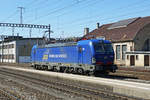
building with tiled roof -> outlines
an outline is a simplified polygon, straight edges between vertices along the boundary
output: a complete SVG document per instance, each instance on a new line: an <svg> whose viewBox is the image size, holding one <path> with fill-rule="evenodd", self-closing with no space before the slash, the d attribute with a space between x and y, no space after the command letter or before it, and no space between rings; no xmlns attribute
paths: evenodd
<svg viewBox="0 0 150 100"><path fill-rule="evenodd" d="M126 57L125 52L136 51L149 51L150 49L150 16L146 17L143 17L133 18L125 20L122 20L114 23L108 24L107 24L100 26L98 25L96 29L86 34L83 38L88 38L86 39L92 38L96 38L103 37L108 40L112 41L115 53L115 63L118 64L125 64L125 59Z"/></svg>

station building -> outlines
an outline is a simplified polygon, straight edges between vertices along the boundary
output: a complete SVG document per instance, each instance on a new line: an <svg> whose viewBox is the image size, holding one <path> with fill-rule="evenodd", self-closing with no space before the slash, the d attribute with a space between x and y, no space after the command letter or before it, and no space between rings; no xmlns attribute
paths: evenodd
<svg viewBox="0 0 150 100"><path fill-rule="evenodd" d="M126 52L126 66L129 66L127 67L131 66L142 67L146 66L150 66L150 53L148 50L147 52L143 51L133 51L131 52Z"/></svg>
<svg viewBox="0 0 150 100"><path fill-rule="evenodd" d="M44 42L43 38L24 38L20 36L10 36L6 38L5 37L3 41L0 41L0 62L3 63L1 62L8 63L25 63L30 62L30 58L32 46L36 44L40 44L44 43Z"/></svg>
<svg viewBox="0 0 150 100"><path fill-rule="evenodd" d="M135 60L140 62L143 63L143 65L142 66L149 65L147 64L144 65L144 61L148 62L150 62L149 59L150 56L149 53L147 57L145 56L145 61L143 56L147 54L143 53L149 51L150 51L150 16L147 17L140 17L123 20L114 23L106 24L101 26L100 27L98 22L97 27L97 28L90 32L88 30L90 29L86 28L85 29L85 35L82 37L87 39L94 38L104 38L111 41L113 43L113 47L115 52L115 61L114 63L118 65L138 66L141 66L140 64L141 63L131 64L136 61ZM136 56L139 59L143 59L143 60L136 60ZM127 51L128 53L127 55L126 53ZM142 56L140 55L144 55ZM132 61L133 59L134 61ZM139 51L141 52L138 52ZM128 55L128 58L127 56Z"/></svg>

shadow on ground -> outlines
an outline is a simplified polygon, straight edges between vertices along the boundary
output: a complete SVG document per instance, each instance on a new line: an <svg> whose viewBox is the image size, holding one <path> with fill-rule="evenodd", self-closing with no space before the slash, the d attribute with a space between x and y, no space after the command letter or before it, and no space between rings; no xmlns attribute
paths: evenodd
<svg viewBox="0 0 150 100"><path fill-rule="evenodd" d="M96 74L95 77L107 78L112 79L122 79L120 80L129 79L140 79L137 77L128 76L124 76L112 75L100 74Z"/></svg>

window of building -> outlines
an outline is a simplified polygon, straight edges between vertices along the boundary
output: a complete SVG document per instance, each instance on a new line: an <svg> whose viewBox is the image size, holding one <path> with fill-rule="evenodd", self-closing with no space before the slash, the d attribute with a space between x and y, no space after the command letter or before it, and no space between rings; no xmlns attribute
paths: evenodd
<svg viewBox="0 0 150 100"><path fill-rule="evenodd" d="M133 51L133 47L131 45L130 47L130 51Z"/></svg>
<svg viewBox="0 0 150 100"><path fill-rule="evenodd" d="M122 60L125 60L125 54L127 50L127 45L122 45Z"/></svg>
<svg viewBox="0 0 150 100"><path fill-rule="evenodd" d="M6 55L3 55L3 59L6 59Z"/></svg>
<svg viewBox="0 0 150 100"><path fill-rule="evenodd" d="M139 59L137 54L136 56L136 60L138 60Z"/></svg>
<svg viewBox="0 0 150 100"><path fill-rule="evenodd" d="M7 49L7 45L5 45L5 49Z"/></svg>
<svg viewBox="0 0 150 100"><path fill-rule="evenodd" d="M3 59L1 58L6 59L14 59L14 54L10 54L6 55L0 55L0 59Z"/></svg>
<svg viewBox="0 0 150 100"><path fill-rule="evenodd" d="M7 48L6 47L6 45L3 45L3 49Z"/></svg>
<svg viewBox="0 0 150 100"><path fill-rule="evenodd" d="M10 54L9 57L9 59L14 59L14 54Z"/></svg>
<svg viewBox="0 0 150 100"><path fill-rule="evenodd" d="M6 49L8 49L8 45L6 45Z"/></svg>
<svg viewBox="0 0 150 100"><path fill-rule="evenodd" d="M129 60L129 55L127 55L127 60Z"/></svg>
<svg viewBox="0 0 150 100"><path fill-rule="evenodd" d="M149 47L150 43L150 40L148 38L144 43L142 50L147 51L149 51L150 49L150 45Z"/></svg>
<svg viewBox="0 0 150 100"><path fill-rule="evenodd" d="M6 53L5 58L6 59L8 59L8 55Z"/></svg>
<svg viewBox="0 0 150 100"><path fill-rule="evenodd" d="M10 48L14 48L14 44L10 44L9 47Z"/></svg>
<svg viewBox="0 0 150 100"><path fill-rule="evenodd" d="M116 45L116 59L119 60L120 58L120 45Z"/></svg>
<svg viewBox="0 0 150 100"><path fill-rule="evenodd" d="M12 48L11 47L10 43L8 46L8 49Z"/></svg>
<svg viewBox="0 0 150 100"><path fill-rule="evenodd" d="M4 45L3 46L2 44L1 49L4 49Z"/></svg>
<svg viewBox="0 0 150 100"><path fill-rule="evenodd" d="M7 45L4 45L4 49L7 49Z"/></svg>
<svg viewBox="0 0 150 100"><path fill-rule="evenodd" d="M14 59L14 55L12 53L12 59Z"/></svg>

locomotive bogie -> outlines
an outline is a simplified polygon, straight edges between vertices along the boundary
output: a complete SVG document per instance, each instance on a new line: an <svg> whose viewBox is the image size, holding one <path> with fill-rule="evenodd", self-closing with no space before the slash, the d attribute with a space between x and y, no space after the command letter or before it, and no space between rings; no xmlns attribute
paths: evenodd
<svg viewBox="0 0 150 100"><path fill-rule="evenodd" d="M48 70L56 71L60 72L73 73L87 74L94 71L95 70L95 66L91 65L90 66L88 65L83 64L85 65L78 64L80 65L74 64L70 64L56 63L52 63L48 64L44 63L33 63L35 69Z"/></svg>

